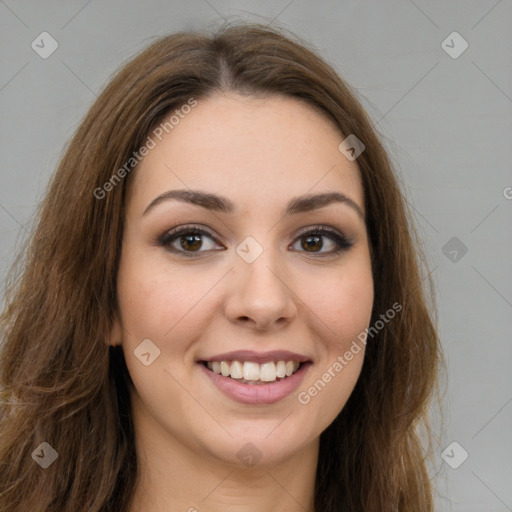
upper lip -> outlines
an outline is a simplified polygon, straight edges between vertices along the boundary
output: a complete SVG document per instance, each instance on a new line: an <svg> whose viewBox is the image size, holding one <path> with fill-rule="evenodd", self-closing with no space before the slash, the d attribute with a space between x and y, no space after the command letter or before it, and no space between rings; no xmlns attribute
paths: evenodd
<svg viewBox="0 0 512 512"><path fill-rule="evenodd" d="M310 361L310 358L304 355L284 350L262 352L258 352L247 350L242 350L238 351L235 351L219 354L199 360L202 362L225 361L235 361L246 362L244 361L256 362L260 364L273 361L289 361L306 362Z"/></svg>

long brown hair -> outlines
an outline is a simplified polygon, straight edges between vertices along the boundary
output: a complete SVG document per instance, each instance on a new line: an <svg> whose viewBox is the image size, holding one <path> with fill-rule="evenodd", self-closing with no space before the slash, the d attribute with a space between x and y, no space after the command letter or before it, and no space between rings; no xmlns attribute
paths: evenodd
<svg viewBox="0 0 512 512"><path fill-rule="evenodd" d="M67 148L38 211L35 226L20 266L11 274L2 321L0 428L0 512L49 511L126 511L130 505L138 473L129 395L131 382L121 349L108 347L106 341L116 310L116 278L122 242L126 186L135 171L126 166L157 125L192 98L198 101L221 90L253 95L283 94L308 103L336 124L344 137L354 133L366 147L357 160L364 187L375 290L372 326L394 302L402 306L401 312L368 342L361 375L345 407L321 436L314 503L317 511L433 512L433 493L425 457L430 453L432 433L426 411L438 387L439 365L444 362L436 330L432 304L423 290L417 242L391 162L356 94L316 52L291 34L255 24L235 24L212 33L184 32L161 37L117 72L90 109ZM55 462L45 470L34 462L33 452L45 441L59 454ZM419 427L423 427L428 449L423 449ZM113 186L104 185L117 173Z"/></svg>

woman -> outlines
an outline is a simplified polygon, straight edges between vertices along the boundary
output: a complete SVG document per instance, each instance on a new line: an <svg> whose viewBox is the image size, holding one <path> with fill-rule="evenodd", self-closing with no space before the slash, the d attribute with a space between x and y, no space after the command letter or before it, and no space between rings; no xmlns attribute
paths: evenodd
<svg viewBox="0 0 512 512"><path fill-rule="evenodd" d="M41 206L20 277L12 281L3 316L1 371L0 510L81 511L276 510L285 511L433 511L433 495L418 427L424 427L429 448L431 439L426 411L436 387L438 364L443 360L433 319L423 293L416 250L401 194L385 151L355 95L327 63L290 35L258 25L238 25L211 35L189 32L162 37L122 68L95 102L70 143Z"/></svg>

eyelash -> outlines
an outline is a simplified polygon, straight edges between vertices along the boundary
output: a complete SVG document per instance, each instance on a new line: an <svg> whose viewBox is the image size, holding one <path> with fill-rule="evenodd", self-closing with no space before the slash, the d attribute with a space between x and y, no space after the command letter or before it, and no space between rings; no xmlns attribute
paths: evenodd
<svg viewBox="0 0 512 512"><path fill-rule="evenodd" d="M211 233L199 227L193 225L191 226L182 226L166 232L159 237L157 241L157 246L165 247L168 251L188 257L195 257L196 254L209 251L185 251L177 249L171 246L171 243L183 236L189 234L209 236L215 243L219 243ZM317 252L299 251L308 254L319 255L319 257L337 255L352 248L354 244L352 240L332 229L321 225L317 225L309 228L298 235L297 240L307 235L315 235L326 236L336 243L337 248L328 252L324 253Z"/></svg>

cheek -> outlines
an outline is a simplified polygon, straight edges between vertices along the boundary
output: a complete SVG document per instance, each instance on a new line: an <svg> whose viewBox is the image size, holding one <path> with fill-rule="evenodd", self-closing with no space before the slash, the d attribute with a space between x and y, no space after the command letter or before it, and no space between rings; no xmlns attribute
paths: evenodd
<svg viewBox="0 0 512 512"><path fill-rule="evenodd" d="M374 296L373 289L373 281L370 268L365 266L361 268L354 268L340 274L339 278L326 280L315 288L316 292L309 296L312 309L318 316L323 323L326 336L323 338L329 347L329 351L336 350L343 350L363 331L367 328L371 317Z"/></svg>
<svg viewBox="0 0 512 512"><path fill-rule="evenodd" d="M346 404L359 378L364 360L365 348L363 333L369 324L373 305L373 281L370 272L355 272L345 274L337 280L328 282L311 297L312 310L320 320L317 324L319 337L317 348L318 363L301 387L297 397L299 402L304 408L304 412L317 418L310 428L313 433L323 431L336 417Z"/></svg>
<svg viewBox="0 0 512 512"><path fill-rule="evenodd" d="M206 328L213 307L207 308L215 291L215 285L222 276L216 272L185 269L181 270L157 264L146 255L135 253L127 256L120 266L118 278L118 293L123 329L123 342L125 349L133 351L143 340L149 339L160 349L162 357L157 360L158 364L182 361L187 357L187 350L193 340L199 339Z"/></svg>
<svg viewBox="0 0 512 512"><path fill-rule="evenodd" d="M183 405L180 399L180 387L176 380L183 381L186 377L184 369L191 362L190 348L195 340L199 339L204 331L208 318L205 308L208 302L208 292L219 278L206 273L200 279L197 274L174 269L171 273L168 267L151 264L150 258L133 254L127 254L119 269L117 286L122 323L122 343L127 367L138 394L146 407L152 410L155 417L162 415L160 408L162 403L169 403L176 411ZM155 360L146 367L136 355L142 353L138 348L144 340L150 340L159 350L158 356L153 346L149 345L150 357Z"/></svg>

